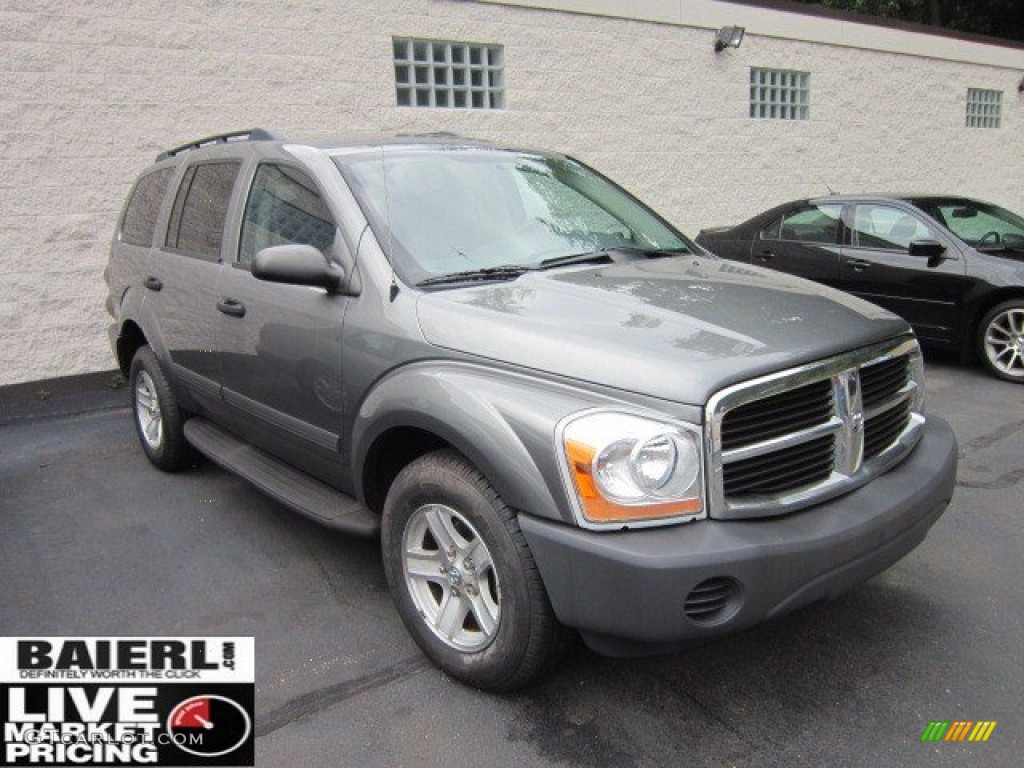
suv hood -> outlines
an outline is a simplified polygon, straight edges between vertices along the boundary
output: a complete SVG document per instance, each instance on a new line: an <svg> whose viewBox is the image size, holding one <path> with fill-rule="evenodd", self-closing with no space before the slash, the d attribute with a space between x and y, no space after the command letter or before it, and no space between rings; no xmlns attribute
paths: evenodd
<svg viewBox="0 0 1024 768"><path fill-rule="evenodd" d="M826 357L910 332L906 322L874 305L815 283L750 266L711 258L687 256L636 261L622 264L527 273L517 280L425 293L418 300L418 317L425 339L435 346L667 400L702 405L716 391L732 383Z"/></svg>

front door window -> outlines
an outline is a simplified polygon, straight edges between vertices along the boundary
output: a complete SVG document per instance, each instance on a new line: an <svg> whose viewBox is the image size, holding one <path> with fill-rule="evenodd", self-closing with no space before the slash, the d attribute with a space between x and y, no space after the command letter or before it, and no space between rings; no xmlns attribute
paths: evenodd
<svg viewBox="0 0 1024 768"><path fill-rule="evenodd" d="M257 170L244 214L239 249L239 264L248 265L259 250L269 247L290 244L311 245L327 255L333 245L336 229L327 208L316 187L306 174L292 167L275 165L263 165Z"/></svg>
<svg viewBox="0 0 1024 768"><path fill-rule="evenodd" d="M934 231L918 218L897 207L878 204L859 204L856 208L851 229L852 245L859 248L873 248L908 251L910 243L914 241L938 239Z"/></svg>

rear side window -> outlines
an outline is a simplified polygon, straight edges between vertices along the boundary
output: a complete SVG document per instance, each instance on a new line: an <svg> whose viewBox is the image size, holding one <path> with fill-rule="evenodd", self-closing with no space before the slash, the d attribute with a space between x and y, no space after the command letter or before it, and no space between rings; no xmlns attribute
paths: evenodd
<svg viewBox="0 0 1024 768"><path fill-rule="evenodd" d="M171 214L167 232L166 247L213 261L219 258L227 210L231 195L240 167L240 162L214 162L194 165L187 170L179 188Z"/></svg>
<svg viewBox="0 0 1024 768"><path fill-rule="evenodd" d="M315 185L305 173L289 166L261 165L257 171L244 213L239 253L239 264L247 265L258 251L267 247L289 244L310 245L327 254L333 245L336 229L331 217Z"/></svg>
<svg viewBox="0 0 1024 768"><path fill-rule="evenodd" d="M148 246L152 244L157 216L173 172L173 168L167 167L160 170L148 173L139 179L130 196L122 222L120 240L127 244L139 246Z"/></svg>
<svg viewBox="0 0 1024 768"><path fill-rule="evenodd" d="M789 241L833 244L837 243L842 206L837 204L823 204L804 208L789 214L774 222L763 230L761 234L762 239L777 239Z"/></svg>

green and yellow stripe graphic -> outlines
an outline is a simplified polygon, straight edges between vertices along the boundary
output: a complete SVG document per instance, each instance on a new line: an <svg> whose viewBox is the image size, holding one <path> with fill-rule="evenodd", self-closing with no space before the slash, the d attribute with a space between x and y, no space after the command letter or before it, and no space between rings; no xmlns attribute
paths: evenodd
<svg viewBox="0 0 1024 768"><path fill-rule="evenodd" d="M988 740L997 724L997 721L931 721L923 733L920 740L924 742L949 741L972 741L983 742Z"/></svg>

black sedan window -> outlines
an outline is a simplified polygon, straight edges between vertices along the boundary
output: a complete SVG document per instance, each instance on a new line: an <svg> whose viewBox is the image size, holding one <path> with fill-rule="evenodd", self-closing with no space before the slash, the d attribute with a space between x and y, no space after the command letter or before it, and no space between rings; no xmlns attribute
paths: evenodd
<svg viewBox="0 0 1024 768"><path fill-rule="evenodd" d="M853 245L859 247L907 251L911 242L921 240L934 240L937 236L924 222L903 210L892 206L875 204L861 204L856 207L851 228Z"/></svg>
<svg viewBox="0 0 1024 768"><path fill-rule="evenodd" d="M806 207L786 215L761 231L761 238L814 243L835 244L837 240L841 210L841 204L826 204Z"/></svg>
<svg viewBox="0 0 1024 768"><path fill-rule="evenodd" d="M928 205L919 205L944 224L963 241L975 247L1019 247L1024 245L1024 219L998 206L966 200L952 200Z"/></svg>

